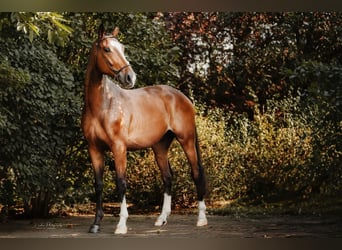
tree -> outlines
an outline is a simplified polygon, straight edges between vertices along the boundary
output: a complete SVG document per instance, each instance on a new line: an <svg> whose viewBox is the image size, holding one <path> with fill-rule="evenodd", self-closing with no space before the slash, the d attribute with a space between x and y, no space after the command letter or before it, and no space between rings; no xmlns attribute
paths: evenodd
<svg viewBox="0 0 342 250"><path fill-rule="evenodd" d="M317 12L311 13L294 13L290 12L272 13L254 13L250 12L240 13L195 13L187 12L183 13L161 13L158 17L165 21L167 27L170 31L175 42L182 49L182 65L179 86L184 92L193 92L196 98L213 106L218 106L241 113L246 111L253 118L253 108L258 103L261 111L266 108L266 100L276 96L280 99L287 95L290 90L307 89L311 83L311 78L296 84L288 79L293 71L307 61L312 60L339 67L341 63L341 39L341 14Z"/></svg>
<svg viewBox="0 0 342 250"><path fill-rule="evenodd" d="M79 122L82 105L84 74L91 44L97 37L98 25L103 21L108 31L116 26L122 28L120 38L125 46L134 69L138 74L138 86L161 83L173 85L178 72L175 63L177 59L177 50L168 38L166 31L160 23L144 14L101 13L64 13L64 17L57 13L2 13L1 18L1 44L7 44L1 48L0 94L1 98L0 119L1 138L0 147L0 160L1 176L0 183L3 187L0 198L8 207L19 202L23 203L26 215L35 216L46 216L54 203L73 197L69 202L76 200L75 196L93 191L90 179L91 177L88 156L83 138L79 126ZM71 26L64 26L63 21Z"/></svg>
<svg viewBox="0 0 342 250"><path fill-rule="evenodd" d="M228 74L232 76L233 81L240 87L247 98L249 94L255 95L261 107L265 107L266 101L276 95L281 99L292 89L296 94L296 90L301 89L306 90L314 79L308 79L299 83L295 84L287 78L288 73L299 67L308 60L313 60L321 62L325 64L332 64L341 63L341 57L338 52L341 48L341 41L337 40L341 33L341 15L337 13L241 13L233 17L228 17L231 29L231 35L234 39L233 46L234 59L227 69Z"/></svg>
<svg viewBox="0 0 342 250"><path fill-rule="evenodd" d="M1 44L7 45L2 47L0 56L2 63L1 68L7 71L8 75L2 74L1 81L1 120L0 164L5 183L11 180L11 185L7 185L7 192L11 192L13 195L8 203L12 205L14 201L20 201L24 204L25 213L31 216L46 216L57 197L63 187L63 183L59 182L59 167L65 159L67 146L71 143L74 137L75 130L78 130L77 118L80 114L80 100L77 89L73 83L73 76L65 64L59 60L53 50L54 45L44 43L39 39L30 41L29 37L24 36L19 32L22 25L19 21L16 28L10 25L2 26Z"/></svg>
<svg viewBox="0 0 342 250"><path fill-rule="evenodd" d="M55 12L16 12L4 13L6 12L0 14L0 30L5 26L16 26L16 30L22 32L27 35L28 38L31 42L35 39L39 39L42 41L47 41L51 44L55 44L61 46L63 46L65 42L70 35L73 30L67 25L68 21L64 19L63 15Z"/></svg>
<svg viewBox="0 0 342 250"><path fill-rule="evenodd" d="M311 113L316 117L305 116L312 138L315 155L305 166L310 172L307 183L313 175L316 184L332 182L340 175L340 141L341 102L341 26L341 14L332 12L278 13L222 13L218 12L196 13L187 12L183 13L27 13L0 13L0 203L9 208L17 204L25 205L25 213L32 215L46 215L53 204L64 202L68 204L85 201L93 191L93 179L85 143L79 127L82 106L84 75L92 42L96 39L99 24L103 23L109 33L116 25L121 29L119 39L124 45L130 62L137 74L137 86L164 84L175 86L192 98L198 104L206 104L203 119L219 106L225 111L208 121L215 129L216 121L225 121L220 126L223 138L237 124L244 122L250 127L257 126L253 122L255 113L261 120L271 113L276 123L265 127L274 130L286 128L288 119L282 119L282 115ZM129 155L131 165L142 165L130 170L142 179L131 182L145 190L136 189L131 192L137 197L153 192L157 187L145 182L157 178L153 169L145 170L151 165L138 157L149 155L148 151ZM280 105L291 97L297 100L292 110L284 112ZM107 175L107 187L105 199L112 198L114 185ZM233 142L241 132L238 127L230 138ZM244 164L238 152L235 167ZM237 113L249 113L249 120L244 120ZM265 173L275 167L264 164ZM211 146L212 138L208 138L207 147ZM220 162L220 153L213 158ZM225 169L220 169L222 175L227 175ZM206 159L211 162L209 151ZM280 104L269 106L278 100ZM303 118L295 116L301 123ZM239 176L238 167L234 173ZM258 153L247 151L252 155ZM213 147L212 152L217 153Z"/></svg>

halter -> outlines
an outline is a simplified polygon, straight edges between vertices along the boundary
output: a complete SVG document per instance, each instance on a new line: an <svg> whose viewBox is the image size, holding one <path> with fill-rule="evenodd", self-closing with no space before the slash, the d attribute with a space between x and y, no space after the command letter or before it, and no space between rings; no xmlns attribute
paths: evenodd
<svg viewBox="0 0 342 250"><path fill-rule="evenodd" d="M130 66L130 64L125 65L119 69L117 70L115 69L110 65L108 61L106 61L106 62L111 69L114 73L116 75L117 75L124 69ZM97 49L99 49L99 42L102 42L100 41L110 38L116 39L114 40L118 41L115 36L111 35L110 36L106 36L100 39L96 42ZM95 56L95 61L97 61L97 50Z"/></svg>

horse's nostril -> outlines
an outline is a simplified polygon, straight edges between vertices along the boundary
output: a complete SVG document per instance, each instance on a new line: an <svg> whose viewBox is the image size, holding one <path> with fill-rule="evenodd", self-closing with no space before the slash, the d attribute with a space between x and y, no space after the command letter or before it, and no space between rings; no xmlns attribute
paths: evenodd
<svg viewBox="0 0 342 250"><path fill-rule="evenodd" d="M127 83L132 83L132 80L130 74L127 74L127 75L126 79Z"/></svg>
<svg viewBox="0 0 342 250"><path fill-rule="evenodd" d="M133 87L135 83L135 73L133 72L129 72L128 74L127 72L126 79L126 83L127 83Z"/></svg>

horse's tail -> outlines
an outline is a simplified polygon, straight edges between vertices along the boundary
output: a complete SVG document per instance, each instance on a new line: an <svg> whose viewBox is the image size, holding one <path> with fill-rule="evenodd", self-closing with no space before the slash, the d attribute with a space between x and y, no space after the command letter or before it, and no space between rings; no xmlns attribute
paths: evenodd
<svg viewBox="0 0 342 250"><path fill-rule="evenodd" d="M197 129L195 126L195 144L197 156L199 168L203 168L202 163L202 159L200 150L198 136Z"/></svg>
<svg viewBox="0 0 342 250"><path fill-rule="evenodd" d="M203 200L204 196L206 196L208 187L207 186L207 182L205 173L204 168L202 164L202 159L199 144L198 135L196 127L195 128L195 144L197 157L199 174L199 182L200 182L198 186L200 190L198 190L198 194L199 200Z"/></svg>

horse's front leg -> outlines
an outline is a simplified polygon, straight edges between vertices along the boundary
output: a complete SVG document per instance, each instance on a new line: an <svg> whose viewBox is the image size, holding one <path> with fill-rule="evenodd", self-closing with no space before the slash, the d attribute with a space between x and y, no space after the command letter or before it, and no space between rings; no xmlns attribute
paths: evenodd
<svg viewBox="0 0 342 250"><path fill-rule="evenodd" d="M116 146L113 150L114 157L115 161L116 179L116 184L119 196L120 202L120 215L119 213L120 218L115 231L115 234L125 234L127 233L127 229L126 222L128 217L128 213L125 195L127 186L126 183L126 172L127 158L126 156L127 152L126 147L122 146Z"/></svg>
<svg viewBox="0 0 342 250"><path fill-rule="evenodd" d="M89 147L89 154L92 162L92 166L94 171L95 179L94 185L95 189L96 201L96 211L94 223L91 226L89 230L90 233L98 233L100 229L100 223L104 215L104 213L102 207L102 203L103 181L104 159L103 153L95 148L93 147Z"/></svg>

